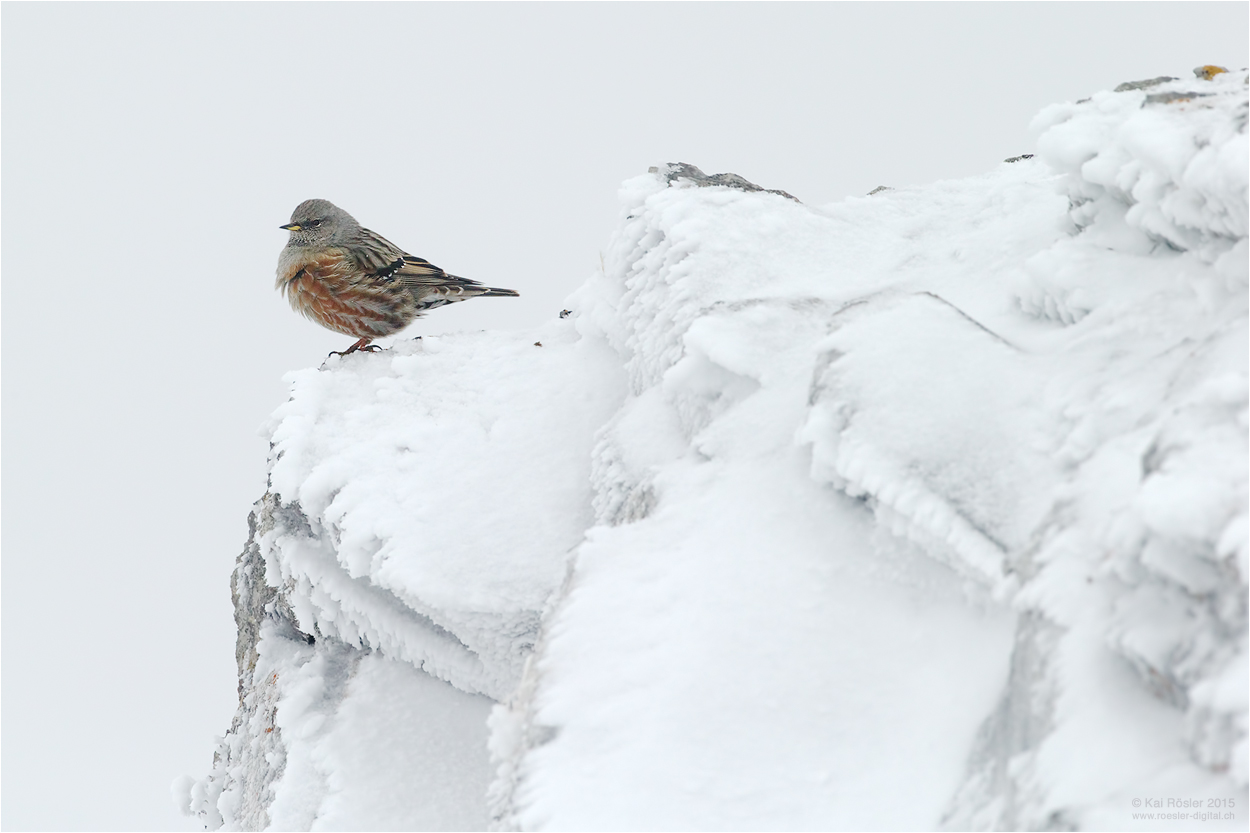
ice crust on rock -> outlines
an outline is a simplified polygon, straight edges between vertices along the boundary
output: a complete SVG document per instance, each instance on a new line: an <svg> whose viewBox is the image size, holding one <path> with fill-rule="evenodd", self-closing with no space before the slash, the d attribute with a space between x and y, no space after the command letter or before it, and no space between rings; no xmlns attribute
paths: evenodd
<svg viewBox="0 0 1250 833"><path fill-rule="evenodd" d="M184 802L212 829L607 829L1151 829L1132 809L1134 797L1234 798L1235 819L1168 821L1168 828L1245 829L1247 769L1247 396L1247 99L1245 71L1186 81L1161 77L1044 110L1036 119L1037 150L979 176L811 207L733 176L670 164L623 183L621 220L598 273L564 304L572 312L534 331L430 337L291 374L292 397L273 417L270 491L259 504L233 583L239 631L240 709L207 778L184 786Z"/></svg>
<svg viewBox="0 0 1250 833"><path fill-rule="evenodd" d="M292 398L273 415L270 491L254 508L253 534L236 570L234 585L239 638L240 707L209 777L193 786L188 801L208 827L296 829L326 828L477 829L486 824L486 790L491 774L486 744L488 704L513 692L538 633L543 604L565 577L567 560L592 518L589 470L594 431L621 400L624 378L605 347L577 337L571 322L556 321L538 334L473 334L401 343L384 353L329 360L322 368L291 373ZM368 764L371 780L357 771Z"/></svg>

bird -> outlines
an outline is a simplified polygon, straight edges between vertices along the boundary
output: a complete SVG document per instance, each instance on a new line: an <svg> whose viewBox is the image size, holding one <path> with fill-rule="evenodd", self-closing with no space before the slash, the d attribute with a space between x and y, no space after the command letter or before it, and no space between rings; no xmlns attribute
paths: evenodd
<svg viewBox="0 0 1250 833"><path fill-rule="evenodd" d="M289 232L289 240L279 255L276 289L288 299L294 310L328 329L359 339L345 350L330 355L348 355L359 350L369 352L379 350L372 340L397 333L431 309L476 297L519 297L516 290L485 286L480 282L452 275L424 259L409 254L375 232L362 227L350 214L325 199L309 199L296 206L289 223L279 227Z"/></svg>

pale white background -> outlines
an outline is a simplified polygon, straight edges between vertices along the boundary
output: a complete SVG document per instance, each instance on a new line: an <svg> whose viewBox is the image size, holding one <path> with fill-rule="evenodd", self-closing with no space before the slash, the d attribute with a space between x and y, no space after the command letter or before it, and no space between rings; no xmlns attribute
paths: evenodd
<svg viewBox="0 0 1250 833"><path fill-rule="evenodd" d="M246 512L264 490L266 446L257 429L285 396L282 373L313 364L350 341L296 317L273 290L273 270L291 209L305 197L328 197L404 248L461 275L520 290L520 300L487 299L437 311L401 337L469 328L523 328L557 314L566 295L592 272L615 223L617 183L663 161L689 161L709 172L732 171L818 206L887 185L915 185L976 174L1032 147L1026 125L1038 108L1133 80L1165 74L1187 77L1197 64L1247 65L1247 4L490 4L6 4L2 6L3 188L3 826L7 829L194 829L173 808L168 785L179 774L203 775L235 705L234 634L227 578L246 537Z"/></svg>

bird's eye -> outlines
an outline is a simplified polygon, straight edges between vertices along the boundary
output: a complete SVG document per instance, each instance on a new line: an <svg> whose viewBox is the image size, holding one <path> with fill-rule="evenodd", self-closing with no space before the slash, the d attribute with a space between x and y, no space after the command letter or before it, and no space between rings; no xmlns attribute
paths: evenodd
<svg viewBox="0 0 1250 833"><path fill-rule="evenodd" d="M320 219L315 219L310 222L310 225L315 228L320 226L324 221Z"/></svg>

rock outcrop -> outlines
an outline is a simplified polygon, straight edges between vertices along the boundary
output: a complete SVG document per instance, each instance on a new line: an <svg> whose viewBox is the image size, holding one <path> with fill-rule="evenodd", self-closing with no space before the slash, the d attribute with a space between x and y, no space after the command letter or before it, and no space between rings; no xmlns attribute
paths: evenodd
<svg viewBox="0 0 1250 833"><path fill-rule="evenodd" d="M1066 829L1148 827L1133 799L1201 797L1204 829L1244 827L1247 777L1247 339L1247 86L1243 70L1131 83L1039 114L1037 152L1013 157L983 176L812 207L728 173L708 176L686 163L661 166L623 185L621 222L598 273L538 330L428 337L290 374L292 397L273 417L270 490L256 506L232 584L238 627L239 711L187 805L210 829L690 827Z"/></svg>

